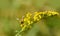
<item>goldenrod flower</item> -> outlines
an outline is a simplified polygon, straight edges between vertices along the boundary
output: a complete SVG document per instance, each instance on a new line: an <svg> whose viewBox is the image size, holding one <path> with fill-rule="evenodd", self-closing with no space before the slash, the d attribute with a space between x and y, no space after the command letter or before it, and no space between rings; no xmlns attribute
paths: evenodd
<svg viewBox="0 0 60 36"><path fill-rule="evenodd" d="M40 21L41 17L42 19L41 15L38 15L37 21Z"/></svg>
<svg viewBox="0 0 60 36"><path fill-rule="evenodd" d="M29 18L24 18L24 21L27 21L28 19Z"/></svg>
<svg viewBox="0 0 60 36"><path fill-rule="evenodd" d="M30 17L32 14L31 13L27 13L26 16L26 17Z"/></svg>
<svg viewBox="0 0 60 36"><path fill-rule="evenodd" d="M34 21L39 21L40 19L38 17L34 17Z"/></svg>
<svg viewBox="0 0 60 36"><path fill-rule="evenodd" d="M59 13L54 11L34 12L33 17L33 18L31 13L27 13L26 16L23 18L24 24L19 25L22 27L22 30L21 31L24 31L26 28L31 28L31 26L34 22L39 22L44 17L45 14L46 16L59 15ZM27 22L25 23L25 22ZM42 15L43 15L43 16ZM27 24L26 24L27 23Z"/></svg>
<svg viewBox="0 0 60 36"><path fill-rule="evenodd" d="M31 25L33 22L34 21L31 21Z"/></svg>
<svg viewBox="0 0 60 36"><path fill-rule="evenodd" d="M48 16L55 15L59 15L59 13L54 11L48 11L47 14Z"/></svg>
<svg viewBox="0 0 60 36"><path fill-rule="evenodd" d="M38 22L40 19L37 19Z"/></svg>
<svg viewBox="0 0 60 36"><path fill-rule="evenodd" d="M36 12L35 11L34 16L38 16L39 14L40 13Z"/></svg>
<svg viewBox="0 0 60 36"><path fill-rule="evenodd" d="M29 26L31 23L31 21L30 20L27 21L28 23Z"/></svg>
<svg viewBox="0 0 60 36"><path fill-rule="evenodd" d="M24 24L19 25L22 27L24 27Z"/></svg>
<svg viewBox="0 0 60 36"><path fill-rule="evenodd" d="M24 25L24 28L23 26L21 32L24 31L27 26L28 25Z"/></svg>
<svg viewBox="0 0 60 36"><path fill-rule="evenodd" d="M59 15L59 13L57 12L52 12L52 15Z"/></svg>
<svg viewBox="0 0 60 36"><path fill-rule="evenodd" d="M40 14L39 16L40 20L42 18Z"/></svg>
<svg viewBox="0 0 60 36"><path fill-rule="evenodd" d="M49 12L47 12L47 16L51 16L52 15L51 11Z"/></svg>
<svg viewBox="0 0 60 36"><path fill-rule="evenodd" d="M34 15L33 19L35 20L33 21L39 21L41 18L40 14L42 14L42 12L35 12Z"/></svg>
<svg viewBox="0 0 60 36"><path fill-rule="evenodd" d="M35 22L38 18L39 13L37 12L35 12L33 18Z"/></svg>
<svg viewBox="0 0 60 36"><path fill-rule="evenodd" d="M34 20L35 21L39 18L34 16L33 18Z"/></svg>

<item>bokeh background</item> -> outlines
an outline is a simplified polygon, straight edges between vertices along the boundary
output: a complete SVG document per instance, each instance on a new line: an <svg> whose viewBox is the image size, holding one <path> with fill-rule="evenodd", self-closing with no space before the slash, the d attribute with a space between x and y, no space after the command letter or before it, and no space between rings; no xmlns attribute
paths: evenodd
<svg viewBox="0 0 60 36"><path fill-rule="evenodd" d="M16 18L20 18L26 14L27 12L31 12L32 13L36 11L40 11L49 10L54 10L60 12L60 0L0 0L0 36L15 36L16 32L15 31L20 29L20 22L19 24ZM34 25L35 26L31 28L33 29L29 30L29 32L24 34L23 36L60 36L60 17L49 17L45 19L43 19L39 22Z"/></svg>

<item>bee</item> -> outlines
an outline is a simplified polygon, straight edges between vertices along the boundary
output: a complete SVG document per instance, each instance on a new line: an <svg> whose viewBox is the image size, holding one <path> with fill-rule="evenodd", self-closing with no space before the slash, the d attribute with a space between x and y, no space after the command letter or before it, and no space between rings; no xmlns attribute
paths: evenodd
<svg viewBox="0 0 60 36"><path fill-rule="evenodd" d="M21 19L21 24L24 24L24 15Z"/></svg>
<svg viewBox="0 0 60 36"><path fill-rule="evenodd" d="M24 15L21 19L17 18L18 22L20 23L20 27L23 27L24 25Z"/></svg>
<svg viewBox="0 0 60 36"><path fill-rule="evenodd" d="M23 27L24 27L24 15L19 22L20 22L20 26Z"/></svg>

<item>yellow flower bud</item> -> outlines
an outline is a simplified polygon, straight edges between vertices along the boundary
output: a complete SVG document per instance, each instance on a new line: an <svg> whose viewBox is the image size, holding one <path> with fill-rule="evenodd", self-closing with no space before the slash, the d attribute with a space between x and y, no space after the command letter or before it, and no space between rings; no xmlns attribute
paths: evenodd
<svg viewBox="0 0 60 36"><path fill-rule="evenodd" d="M53 14L51 12L53 11L47 11L47 16L51 16Z"/></svg>
<svg viewBox="0 0 60 36"><path fill-rule="evenodd" d="M37 19L38 22L40 19Z"/></svg>
<svg viewBox="0 0 60 36"><path fill-rule="evenodd" d="M24 18L24 21L27 21L27 18Z"/></svg>
<svg viewBox="0 0 60 36"><path fill-rule="evenodd" d="M22 24L19 26L24 27L24 25Z"/></svg>
<svg viewBox="0 0 60 36"><path fill-rule="evenodd" d="M26 17L30 17L32 14L31 13L27 13L26 16Z"/></svg>
<svg viewBox="0 0 60 36"><path fill-rule="evenodd" d="M52 15L59 15L59 13L57 12L52 12Z"/></svg>
<svg viewBox="0 0 60 36"><path fill-rule="evenodd" d="M42 18L40 14L39 16L40 20Z"/></svg>
<svg viewBox="0 0 60 36"><path fill-rule="evenodd" d="M31 25L33 22L34 21L31 21Z"/></svg>
<svg viewBox="0 0 60 36"><path fill-rule="evenodd" d="M48 11L47 15L49 16L54 15L59 15L59 13L54 11Z"/></svg>
<svg viewBox="0 0 60 36"><path fill-rule="evenodd" d="M32 24L31 23L29 19L27 22L28 22L28 25Z"/></svg>
<svg viewBox="0 0 60 36"><path fill-rule="evenodd" d="M34 20L35 22L38 18L39 17L35 17L34 15Z"/></svg>

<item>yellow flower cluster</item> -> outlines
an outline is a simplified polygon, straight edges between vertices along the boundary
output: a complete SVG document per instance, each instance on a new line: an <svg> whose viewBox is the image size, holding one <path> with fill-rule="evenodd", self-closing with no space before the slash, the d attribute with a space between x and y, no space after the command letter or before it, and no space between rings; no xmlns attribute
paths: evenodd
<svg viewBox="0 0 60 36"><path fill-rule="evenodd" d="M26 28L31 28L30 24L32 24L33 23L33 21L31 21L31 16L33 15L31 13L27 13L25 16L23 20L24 23L21 26L22 27L21 33L23 30L25 30ZM24 25L24 26L23 26ZM22 26L23 26L23 27Z"/></svg>
<svg viewBox="0 0 60 36"><path fill-rule="evenodd" d="M27 13L25 19L24 17L24 22L27 22L28 25L32 23L31 18L32 14L31 13Z"/></svg>
<svg viewBox="0 0 60 36"><path fill-rule="evenodd" d="M56 15L59 15L59 13L54 11L47 11L47 16L49 16L54 15L52 16Z"/></svg>
<svg viewBox="0 0 60 36"><path fill-rule="evenodd" d="M33 19L35 20L33 21L39 21L41 18L41 14L40 16L38 12L35 12L34 15Z"/></svg>
<svg viewBox="0 0 60 36"><path fill-rule="evenodd" d="M55 16L53 15L59 15L59 13L54 11L46 11L42 12L34 12L34 14L30 13L27 13L24 18L23 20L24 24L23 28L22 26L22 31L26 30L24 29L26 28L31 28L31 23L32 24L41 20L44 16L44 15L49 16L53 16L51 15ZM43 15L43 16L42 17L42 15ZM32 18L32 16L33 16L33 17ZM29 27L29 26L30 26L30 27Z"/></svg>

